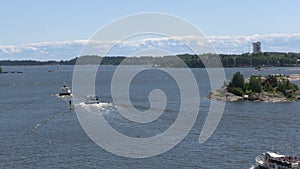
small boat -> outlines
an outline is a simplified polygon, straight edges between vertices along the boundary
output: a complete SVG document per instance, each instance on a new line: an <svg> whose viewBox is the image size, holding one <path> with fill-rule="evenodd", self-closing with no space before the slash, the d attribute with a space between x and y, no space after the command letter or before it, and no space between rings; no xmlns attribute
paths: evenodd
<svg viewBox="0 0 300 169"><path fill-rule="evenodd" d="M69 87L65 84L64 83L63 87L60 88L59 96L71 96L72 94L72 93Z"/></svg>
<svg viewBox="0 0 300 169"><path fill-rule="evenodd" d="M261 71L268 70L268 68L266 67L262 67L259 66L255 67L256 72L257 71Z"/></svg>
<svg viewBox="0 0 300 169"><path fill-rule="evenodd" d="M87 101L83 102L86 104L99 104L100 103L99 98L98 96L91 96L89 97L88 97Z"/></svg>
<svg viewBox="0 0 300 169"><path fill-rule="evenodd" d="M282 154L271 152L265 152L267 153L263 153L255 158L257 168L260 169L300 169L300 158L293 156L282 155Z"/></svg>

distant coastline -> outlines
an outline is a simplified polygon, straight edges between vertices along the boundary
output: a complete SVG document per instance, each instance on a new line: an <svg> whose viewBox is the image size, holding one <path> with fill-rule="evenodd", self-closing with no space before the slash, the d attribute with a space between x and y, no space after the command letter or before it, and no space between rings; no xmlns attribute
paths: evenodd
<svg viewBox="0 0 300 169"><path fill-rule="evenodd" d="M263 53L253 54L247 53L238 55L234 54L218 54L224 67L259 67L257 68L266 67L291 67L300 66L300 53L289 53L267 52L261 52ZM168 56L156 57L151 56L133 57L115 56L107 57L102 57L101 65L119 65L122 61L122 64L127 65L142 65L160 67L180 67L183 65L177 62L175 58L176 56L185 62L188 67L193 68L201 68L205 67L203 63L197 55L185 54ZM53 60L48 61L26 60L0 60L0 66L23 66L46 65L75 65L77 57L73 59L57 61ZM93 60L98 61L98 56L92 55L87 56L80 56L85 57L88 61ZM204 54L198 56L205 58L209 58L210 56L214 56L217 54Z"/></svg>

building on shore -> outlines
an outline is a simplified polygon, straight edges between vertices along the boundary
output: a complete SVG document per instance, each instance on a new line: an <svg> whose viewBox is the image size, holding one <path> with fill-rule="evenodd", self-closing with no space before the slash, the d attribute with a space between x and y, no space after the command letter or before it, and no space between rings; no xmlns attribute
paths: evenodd
<svg viewBox="0 0 300 169"><path fill-rule="evenodd" d="M253 52L251 53L255 54L263 52L261 50L261 42L258 41L251 44L253 44Z"/></svg>

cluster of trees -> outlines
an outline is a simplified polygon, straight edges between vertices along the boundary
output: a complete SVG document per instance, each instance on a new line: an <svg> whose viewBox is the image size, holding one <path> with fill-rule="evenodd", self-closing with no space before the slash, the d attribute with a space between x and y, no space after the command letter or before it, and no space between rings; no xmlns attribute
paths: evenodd
<svg viewBox="0 0 300 169"><path fill-rule="evenodd" d="M168 56L156 57L152 56L136 57L126 57L122 56L106 57L102 57L102 61L101 64L106 65L119 65L120 63L128 65L144 65L162 67L183 67L182 60L189 68L202 68L206 66L202 62L211 63L211 59L220 58L223 67L246 67L269 66L296 66L300 60L300 53L283 53L267 52L263 52L265 53L251 54L247 53L238 55L222 54L207 54L197 55L185 54ZM75 65L77 58L69 60L53 61L44 61L46 62L29 60L18 61L14 61L4 60L0 61L0 65L8 65L6 66L15 65ZM86 58L88 62L86 63L91 63L90 60L94 60L94 58L99 56L92 55L88 56L80 56ZM213 66L212 64L208 66Z"/></svg>
<svg viewBox="0 0 300 169"><path fill-rule="evenodd" d="M102 66L103 65L117 65L121 64L126 65L142 65L160 67L174 67L179 68L187 66L187 67L196 68L201 68L205 67L198 55L192 55L186 54L188 55L169 56L155 57L151 56L133 57L114 56L108 57L100 57ZM87 56L81 56L80 63L81 64L98 63L99 61L99 56L89 55ZM78 58L75 58L70 60L57 62L57 64L62 65L75 65L76 62Z"/></svg>
<svg viewBox="0 0 300 169"><path fill-rule="evenodd" d="M0 65L0 75L2 73L2 69Z"/></svg>
<svg viewBox="0 0 300 169"><path fill-rule="evenodd" d="M189 68L204 68L205 64L202 62L209 60L209 58L220 58L221 64L222 62L223 67L246 67L269 66L296 66L300 60L300 53L285 53L267 52L263 52L265 53L251 54L247 53L238 55L212 54L193 55L189 54L184 54L173 56L169 56L155 57L151 56L135 57L125 57L121 56L111 57L103 57L101 64L106 65L117 65L121 63L127 65L148 65L152 66L155 65L159 67L183 67L182 60ZM60 61L59 64L68 65L74 65L77 58L66 61ZM84 57L98 57L96 56L81 56Z"/></svg>
<svg viewBox="0 0 300 169"><path fill-rule="evenodd" d="M263 78L259 76L251 76L249 80L249 82L245 82L245 80L243 76L240 72L236 72L227 86L227 90L232 93L239 96L250 95L256 93L265 92L269 92L274 93L279 92L283 94L285 96L289 98L292 97L292 93L298 90L299 90L297 85L292 83L285 77L274 75L270 75Z"/></svg>
<svg viewBox="0 0 300 169"><path fill-rule="evenodd" d="M287 66L294 66L298 64L299 63L300 55L299 53L288 53L268 52L262 52L264 53L251 54L247 53L239 55L225 55L221 54L219 55L221 59L222 63L224 67L236 67L251 66L255 67L264 65L267 66L282 66L280 67Z"/></svg>
<svg viewBox="0 0 300 169"><path fill-rule="evenodd" d="M60 63L56 61L42 61L26 60L18 60L14 61L6 60L1 60L0 63L0 65L5 66L22 66L33 65L31 66L38 65L57 65Z"/></svg>

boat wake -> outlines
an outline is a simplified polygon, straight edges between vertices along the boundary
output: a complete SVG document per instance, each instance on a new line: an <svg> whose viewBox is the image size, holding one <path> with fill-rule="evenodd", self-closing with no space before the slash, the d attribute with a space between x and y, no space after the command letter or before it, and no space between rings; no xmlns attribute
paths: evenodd
<svg viewBox="0 0 300 169"><path fill-rule="evenodd" d="M84 102L80 102L79 104L75 105L77 108L83 109L83 110L95 115L104 115L108 114L112 111L115 111L116 109L113 105L112 103L103 103L101 102L93 104L87 104Z"/></svg>
<svg viewBox="0 0 300 169"><path fill-rule="evenodd" d="M65 112L67 111L56 111L58 112L54 112L54 114L46 119L41 121L41 122L38 123L33 127L32 132L37 133L39 129L45 125L50 121L59 117L68 112L70 111Z"/></svg>
<svg viewBox="0 0 300 169"><path fill-rule="evenodd" d="M32 130L32 132L37 132L37 130L41 127L43 123L41 122L39 123L37 123Z"/></svg>

